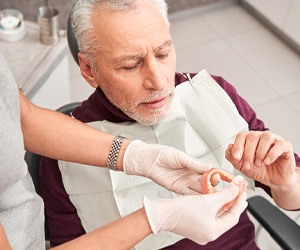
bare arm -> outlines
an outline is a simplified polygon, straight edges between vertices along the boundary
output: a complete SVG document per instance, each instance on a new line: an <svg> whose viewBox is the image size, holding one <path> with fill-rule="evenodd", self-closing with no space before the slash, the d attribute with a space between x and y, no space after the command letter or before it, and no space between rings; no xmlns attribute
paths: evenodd
<svg viewBox="0 0 300 250"><path fill-rule="evenodd" d="M227 188L213 194L205 195L180 196L172 199L166 199L150 200L144 197L143 203L145 208L140 209L131 214L92 232L78 238L72 241L55 248L52 250L83 249L129 249L145 238L145 237L153 232L155 234L162 231L169 231L190 239L201 245L206 244L210 241L214 240L237 223L241 214L247 206L246 193L240 191L239 187L233 184ZM222 216L218 216L220 209L234 197L236 197L234 204L227 212L222 213Z"/></svg>
<svg viewBox="0 0 300 250"><path fill-rule="evenodd" d="M144 207L133 213L93 231L78 238L61 245L51 249L56 250L76 250L87 249L91 250L95 249L102 249L104 248L108 250L111 249L130 249L142 240L147 236L152 233L147 217ZM4 230L0 223L0 243L1 249L6 250L10 250L12 249L9 243Z"/></svg>
<svg viewBox="0 0 300 250"><path fill-rule="evenodd" d="M247 206L247 196L245 192L240 192L239 188L234 181L232 185L216 193L204 195L194 195L180 196L170 199L166 199L150 200L145 197L143 201L144 207L124 217L71 241L52 249L54 250L66 250L70 249L74 250L89 249L130 249L146 237L153 232L155 234L162 231L169 231L190 239L202 245L214 240L238 223L241 214ZM7 246L6 250L11 250L4 231L5 230L1 230L1 223L0 225L0 240L1 246ZM219 216L225 204L234 199L234 204L226 211Z"/></svg>
<svg viewBox="0 0 300 250"><path fill-rule="evenodd" d="M58 112L38 107L32 103L20 92L19 93L20 100L21 126L26 150L55 159L75 162L98 166L105 166L114 136L92 128L79 121ZM124 152L130 141L125 141L122 146L118 159L118 169L123 169L122 165Z"/></svg>
<svg viewBox="0 0 300 250"><path fill-rule="evenodd" d="M12 249L9 243L3 227L1 223L0 224L0 245L2 250L12 250Z"/></svg>
<svg viewBox="0 0 300 250"><path fill-rule="evenodd" d="M98 249L129 249L133 247L147 236L152 233L147 217L144 207L131 214L107 225L100 228L92 232L57 247L53 248L53 250L66 250L70 249L75 250L79 250L88 248L89 250Z"/></svg>

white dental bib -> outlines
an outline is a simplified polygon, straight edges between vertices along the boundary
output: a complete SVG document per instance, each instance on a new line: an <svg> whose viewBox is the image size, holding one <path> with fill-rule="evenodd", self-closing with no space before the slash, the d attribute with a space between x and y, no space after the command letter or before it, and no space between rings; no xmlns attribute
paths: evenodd
<svg viewBox="0 0 300 250"><path fill-rule="evenodd" d="M132 140L137 139L150 143L168 145L183 151L201 160L234 174L239 174L225 158L225 151L228 145L233 142L235 137L239 132L248 130L248 125L239 114L233 102L227 94L204 69L191 79L177 86L170 112L167 117L157 125L149 126L143 125L136 122L113 123L106 121L100 121L89 123L90 126L111 134L124 136ZM149 199L168 198L175 197L173 193L159 186L149 179L143 177L126 175L122 172L111 171L105 168L85 166L81 164L59 161L59 166L62 176L63 183L72 203L76 208L84 229L89 232L130 213L142 207L142 198L145 194ZM183 238L175 234L168 232L162 232L156 235L150 235L137 245L134 249L158 249L172 244ZM254 182L248 179L250 189L254 187Z"/></svg>

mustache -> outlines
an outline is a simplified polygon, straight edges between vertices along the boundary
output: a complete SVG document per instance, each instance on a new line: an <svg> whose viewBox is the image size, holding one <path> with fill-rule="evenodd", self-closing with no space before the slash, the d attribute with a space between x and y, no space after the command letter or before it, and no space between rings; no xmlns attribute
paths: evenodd
<svg viewBox="0 0 300 250"><path fill-rule="evenodd" d="M161 91L155 91L151 93L152 94L148 96L139 100L139 103L148 102L150 102L161 98L165 98L165 97L170 95L174 93L175 87L171 87L173 88L169 88Z"/></svg>

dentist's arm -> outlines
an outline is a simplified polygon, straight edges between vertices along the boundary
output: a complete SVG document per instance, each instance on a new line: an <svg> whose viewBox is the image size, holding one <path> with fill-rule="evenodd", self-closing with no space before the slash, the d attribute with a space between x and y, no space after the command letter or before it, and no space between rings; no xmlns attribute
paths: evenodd
<svg viewBox="0 0 300 250"><path fill-rule="evenodd" d="M61 113L39 107L30 102L20 91L19 93L21 120L21 126L26 150L55 159L75 162L98 166L106 166L107 159L114 136L97 130L90 127L81 122ZM123 143L123 147L125 148L129 141Z"/></svg>
<svg viewBox="0 0 300 250"><path fill-rule="evenodd" d="M177 234L194 241L201 245L214 240L231 228L236 225L241 214L247 206L246 193L240 191L238 186L233 184L217 193L205 195L182 196L170 199L149 200L145 197L143 202L144 207L124 217L69 242L53 248L53 250L76 250L87 249L91 250L104 249L130 249L151 233L155 234L162 231L169 231ZM11 250L7 239L5 233L0 224L0 245L6 250ZM234 205L227 211L220 214L223 205L235 199Z"/></svg>
<svg viewBox="0 0 300 250"><path fill-rule="evenodd" d="M0 224L0 245L2 250L12 250L12 249L9 243L5 232L3 227L1 223Z"/></svg>
<svg viewBox="0 0 300 250"><path fill-rule="evenodd" d="M169 231L177 234L194 241L199 244L202 245L214 240L238 223L240 215L245 209L247 205L246 197L246 193L240 191L238 186L232 184L227 188L216 193L207 195L202 195L182 196L171 199L148 200L144 197L144 207L129 215L94 231L53 249L58 250L95 249L102 249L105 245L105 249L130 249L151 233L155 234L162 231ZM225 204L234 199L237 197L233 206L226 212L219 214Z"/></svg>
<svg viewBox="0 0 300 250"><path fill-rule="evenodd" d="M66 115L50 110L38 107L32 103L20 92L20 100L21 126L26 150L55 159L81 163L89 165L106 167L107 161L114 137L113 135L105 133L90 127L83 123ZM182 152L171 147L154 144L147 144L137 140L132 141L126 140L122 143L117 160L117 169L131 175L135 175L144 176L151 179L155 182L169 190L182 194L195 194L201 192L199 182L202 174L211 168L209 164L204 164Z"/></svg>

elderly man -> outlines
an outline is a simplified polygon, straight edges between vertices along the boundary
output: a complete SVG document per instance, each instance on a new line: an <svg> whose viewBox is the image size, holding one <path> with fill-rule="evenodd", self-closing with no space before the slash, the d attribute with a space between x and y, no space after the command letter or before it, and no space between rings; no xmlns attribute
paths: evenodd
<svg viewBox="0 0 300 250"><path fill-rule="evenodd" d="M74 118L82 121L97 129L132 139L141 139L148 142L172 146L234 174L241 172L248 178L249 188L261 187L271 194L278 205L285 209L300 209L300 192L299 170L300 160L293 152L292 146L286 140L266 130L262 121L257 119L255 113L247 103L238 95L233 87L221 77L211 76L205 71L194 74L175 73L176 60L175 51L169 31L166 2L162 0L124 0L122 1L79 1L73 6L72 20L80 51L78 55L82 74L86 81L97 90L78 108L71 114ZM79 166L74 167L73 163L44 159L41 176L44 180L42 191L52 237L52 243L59 244L92 230L98 226L125 214L140 206L139 201L144 194L153 198L173 196L173 194L140 177L131 177L111 171L93 170ZM244 211L236 226L216 240L203 246L173 234L159 234L147 238L135 247L138 249L257 249L254 238L254 227ZM129 162L123 172L131 174L131 167L139 166L140 160ZM137 145L133 158L143 158L143 154Z"/></svg>

